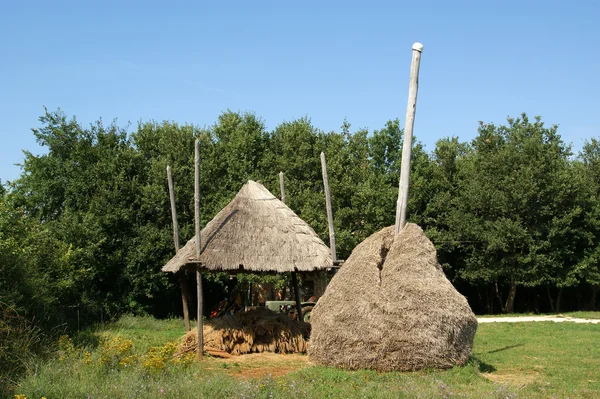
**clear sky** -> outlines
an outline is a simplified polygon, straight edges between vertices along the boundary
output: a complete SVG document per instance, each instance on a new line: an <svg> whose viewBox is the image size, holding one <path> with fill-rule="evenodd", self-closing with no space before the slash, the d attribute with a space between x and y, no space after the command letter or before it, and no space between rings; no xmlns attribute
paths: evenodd
<svg viewBox="0 0 600 399"><path fill-rule="evenodd" d="M561 136L578 150L586 139L600 134L600 2L556 0L452 1L247 1L46 1L0 0L0 180L13 180L19 175L23 149L40 154L30 129L38 126L44 108L59 109L87 124L101 118L134 128L139 120L170 120L210 126L224 109L252 111L263 118L269 129L286 120L307 116L323 131L338 129L346 117L354 128L380 129L388 119L399 118L404 125L412 44L417 41L424 43L414 135L431 151L437 139L454 135L468 141L476 135L478 121L503 123L507 116L540 115L547 124L559 124Z"/></svg>

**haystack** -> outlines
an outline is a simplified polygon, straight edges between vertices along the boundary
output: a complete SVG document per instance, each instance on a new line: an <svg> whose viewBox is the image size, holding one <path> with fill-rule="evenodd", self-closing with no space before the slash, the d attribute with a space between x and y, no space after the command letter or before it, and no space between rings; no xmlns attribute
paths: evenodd
<svg viewBox="0 0 600 399"><path fill-rule="evenodd" d="M276 313L264 308L259 308L209 320L203 325L204 339L204 347L206 351L221 351L234 355L263 352L286 353L305 353L307 349L307 341L310 334L310 324L295 320L291 320L285 313ZM197 351L197 333L195 329L186 334L181 341L178 353Z"/></svg>
<svg viewBox="0 0 600 399"><path fill-rule="evenodd" d="M394 242L394 227L388 227L372 235L355 248L348 260L331 281L324 295L313 309L311 322L312 326L309 355L316 363L350 369L366 368L382 371L400 370L405 371L426 368L448 368L465 363L470 355L477 326L477 321L465 298L457 291L446 277L437 260L435 247L425 235L420 227L414 224L406 224Z"/></svg>

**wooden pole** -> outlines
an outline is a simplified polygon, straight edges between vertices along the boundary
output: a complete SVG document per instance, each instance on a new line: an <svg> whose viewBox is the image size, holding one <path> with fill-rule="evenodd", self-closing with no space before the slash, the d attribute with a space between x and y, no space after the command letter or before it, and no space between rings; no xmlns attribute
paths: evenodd
<svg viewBox="0 0 600 399"><path fill-rule="evenodd" d="M252 307L252 292L253 286L252 282L249 282L248 284L248 288L246 302L245 310L247 311L248 310Z"/></svg>
<svg viewBox="0 0 600 399"><path fill-rule="evenodd" d="M195 233L196 261L199 261L201 247L200 232L200 202L199 179L200 153L199 140L195 140L195 179L194 183L195 189L194 201L195 207ZM203 354L203 322L202 318L203 312L202 277L200 271L200 264L197 264L196 272L197 292L197 342L198 358L202 358Z"/></svg>
<svg viewBox="0 0 600 399"><path fill-rule="evenodd" d="M180 248L179 239L178 223L177 219L175 201L173 180L172 177L171 167L167 165L167 174L171 208L173 231L173 237L176 255ZM184 321L186 332L190 332L189 311L188 305L189 299L187 281L184 271L180 270L178 272L180 283L182 299Z"/></svg>
<svg viewBox="0 0 600 399"><path fill-rule="evenodd" d="M320 156L321 160L323 181L325 193L326 201L326 207L328 220L330 243L330 247L332 259L333 263L337 261L334 225L333 213L332 209L330 191L328 180L326 160L324 152L321 152Z"/></svg>
<svg viewBox="0 0 600 399"><path fill-rule="evenodd" d="M291 273L292 284L294 287L295 299L298 318L297 319L301 321L303 320L302 315L302 307L300 297L299 286L297 277L295 272ZM284 175L281 171L279 174L280 186L281 196L281 200L284 204L286 201L284 182Z"/></svg>
<svg viewBox="0 0 600 399"><path fill-rule="evenodd" d="M303 321L302 308L300 294L299 289L299 285L297 277L296 272L292 272L291 274L292 282L294 289L296 306L297 314L298 315L297 320L302 321Z"/></svg>
<svg viewBox="0 0 600 399"><path fill-rule="evenodd" d="M173 229L173 238L176 252L180 249L179 243L179 235L177 218L176 213L174 190L171 167L167 165L167 172L168 184L170 199L171 210Z"/></svg>
<svg viewBox="0 0 600 399"><path fill-rule="evenodd" d="M284 183L284 176L283 172L280 172L279 175L280 189L281 197L281 201L284 203L286 203L286 199Z"/></svg>
<svg viewBox="0 0 600 399"><path fill-rule="evenodd" d="M406 211L408 199L411 154L412 148L412 139L417 98L418 88L418 79L421 55L424 46L420 43L414 43L412 49L413 50L410 74L410 80L408 100L404 133L404 139L402 153L400 183L396 214L395 233L396 237L406 223Z"/></svg>

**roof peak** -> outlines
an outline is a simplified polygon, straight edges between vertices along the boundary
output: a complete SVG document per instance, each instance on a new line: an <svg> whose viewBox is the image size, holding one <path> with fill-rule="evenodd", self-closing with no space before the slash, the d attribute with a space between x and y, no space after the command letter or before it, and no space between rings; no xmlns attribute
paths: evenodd
<svg viewBox="0 0 600 399"><path fill-rule="evenodd" d="M312 228L259 182L248 180L227 206L220 211L201 231L201 254L199 260L203 268L209 270L239 270L241 265L245 271L281 272L300 271L309 271L328 268L333 266L329 249ZM193 237L161 270L176 272L184 265L195 260L195 240Z"/></svg>

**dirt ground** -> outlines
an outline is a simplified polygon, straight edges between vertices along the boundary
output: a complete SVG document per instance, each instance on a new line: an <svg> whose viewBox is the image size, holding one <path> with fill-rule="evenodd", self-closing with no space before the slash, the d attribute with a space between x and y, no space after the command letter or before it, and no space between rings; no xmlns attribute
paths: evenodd
<svg viewBox="0 0 600 399"><path fill-rule="evenodd" d="M264 353L247 354L225 359L214 359L215 367L226 369L226 373L232 376L242 378L258 378L271 376L274 377L284 376L291 372L299 370L312 365L307 355L295 354L282 354L263 352Z"/></svg>

